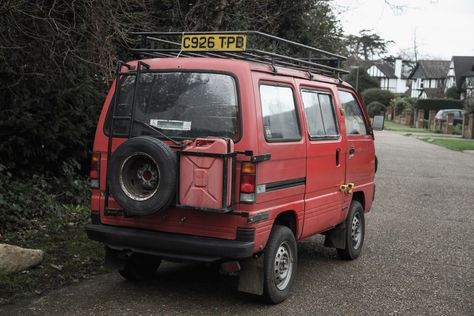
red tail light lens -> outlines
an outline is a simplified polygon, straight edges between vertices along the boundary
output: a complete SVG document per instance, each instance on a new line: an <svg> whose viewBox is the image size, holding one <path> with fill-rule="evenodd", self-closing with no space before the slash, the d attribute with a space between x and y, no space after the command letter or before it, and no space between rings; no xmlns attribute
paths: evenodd
<svg viewBox="0 0 474 316"><path fill-rule="evenodd" d="M90 172L90 182L91 188L99 188L100 167L100 152L93 152L92 154Z"/></svg>
<svg viewBox="0 0 474 316"><path fill-rule="evenodd" d="M244 203L255 203L256 199L256 168L255 164L248 162L243 162L241 167L240 188L240 201Z"/></svg>
<svg viewBox="0 0 474 316"><path fill-rule="evenodd" d="M243 193L254 193L255 191L255 179L256 179L255 175L243 175L241 176L241 180L240 191Z"/></svg>

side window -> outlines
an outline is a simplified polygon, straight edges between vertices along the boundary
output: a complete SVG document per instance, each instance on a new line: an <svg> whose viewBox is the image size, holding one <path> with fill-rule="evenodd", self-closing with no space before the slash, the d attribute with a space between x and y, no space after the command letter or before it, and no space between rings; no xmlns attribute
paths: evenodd
<svg viewBox="0 0 474 316"><path fill-rule="evenodd" d="M265 137L268 141L284 141L297 140L301 139L300 131L297 117L293 92L291 88L283 86L260 85L260 93L263 118L263 125Z"/></svg>
<svg viewBox="0 0 474 316"><path fill-rule="evenodd" d="M343 91L339 91L339 95L344 111L346 130L346 134L351 135L367 135L367 129L365 124L363 115L359 106L353 95L351 93Z"/></svg>
<svg viewBox="0 0 474 316"><path fill-rule="evenodd" d="M302 90L302 96L308 128L309 135L313 138L324 138L329 137L331 138L338 137L338 131L335 116L334 107L330 95L309 90Z"/></svg>

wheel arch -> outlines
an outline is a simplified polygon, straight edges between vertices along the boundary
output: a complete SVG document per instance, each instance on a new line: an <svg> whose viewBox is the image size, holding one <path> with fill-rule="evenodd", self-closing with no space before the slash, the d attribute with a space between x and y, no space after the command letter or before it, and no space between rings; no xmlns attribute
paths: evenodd
<svg viewBox="0 0 474 316"><path fill-rule="evenodd" d="M274 223L273 221L273 226L278 225L280 225L288 227L293 233L295 237L295 239L297 239L299 231L298 224L298 220L296 212L293 210L287 210L279 213L275 218Z"/></svg>
<svg viewBox="0 0 474 316"><path fill-rule="evenodd" d="M365 212L366 210L366 206L365 195L363 191L356 191L358 192L354 192L353 195L352 200L358 201L362 206Z"/></svg>

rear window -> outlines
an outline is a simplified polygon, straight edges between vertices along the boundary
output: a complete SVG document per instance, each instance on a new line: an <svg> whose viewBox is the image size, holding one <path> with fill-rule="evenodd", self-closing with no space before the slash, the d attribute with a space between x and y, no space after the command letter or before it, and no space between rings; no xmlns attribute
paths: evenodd
<svg viewBox="0 0 474 316"><path fill-rule="evenodd" d="M169 137L188 138L211 136L228 137L238 141L240 136L237 89L235 81L232 76L224 74L192 72L158 72L140 74L139 81L136 89L134 119L156 127ZM122 79L121 88L118 105L116 111L116 117L120 116L114 123L114 135L121 136L128 135L130 120L127 116L131 115L134 96L135 82L135 76L128 76ZM141 135L151 133L149 129L140 124L133 123L132 136ZM109 113L105 130L109 129L111 113Z"/></svg>

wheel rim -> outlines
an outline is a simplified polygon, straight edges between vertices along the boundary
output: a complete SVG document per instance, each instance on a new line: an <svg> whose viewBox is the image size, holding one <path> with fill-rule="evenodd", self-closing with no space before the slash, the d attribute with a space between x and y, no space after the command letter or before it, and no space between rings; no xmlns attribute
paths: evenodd
<svg viewBox="0 0 474 316"><path fill-rule="evenodd" d="M362 230L362 224L361 217L360 213L358 213L353 217L351 231L351 235L352 245L353 249L357 249L359 248L361 244L363 231Z"/></svg>
<svg viewBox="0 0 474 316"><path fill-rule="evenodd" d="M291 279L293 270L293 255L290 247L288 242L284 241L279 246L275 256L274 267L274 280L276 287L280 290L284 290L288 285Z"/></svg>
<svg viewBox="0 0 474 316"><path fill-rule="evenodd" d="M137 201L143 201L152 197L158 190L160 182L160 172L157 164L153 158L147 154L143 153L136 153L126 158L120 166L120 173L119 180L122 191L130 198Z"/></svg>

